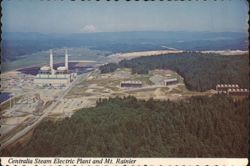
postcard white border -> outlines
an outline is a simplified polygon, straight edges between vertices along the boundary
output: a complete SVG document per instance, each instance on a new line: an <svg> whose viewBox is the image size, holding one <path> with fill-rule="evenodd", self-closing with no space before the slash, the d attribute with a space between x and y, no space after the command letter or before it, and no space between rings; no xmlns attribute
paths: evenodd
<svg viewBox="0 0 250 166"><path fill-rule="evenodd" d="M68 158L62 157L7 157L1 157L1 164L4 166L10 165L23 166L60 166L93 166L91 165L98 166L136 166L146 166L144 165L151 166L187 166L215 166L215 165L220 166L245 166L249 163L247 158L112 158L114 157L106 158L96 158L76 157L72 158L66 157ZM116 163L117 160L122 161L127 161L127 163ZM95 163L92 161L102 161L102 163ZM108 163L104 161L111 161L112 159L112 163ZM85 164L84 161L91 161ZM36 161L40 161L42 163L37 163ZM56 160L59 163L55 163ZM65 162L69 160L71 162Z"/></svg>

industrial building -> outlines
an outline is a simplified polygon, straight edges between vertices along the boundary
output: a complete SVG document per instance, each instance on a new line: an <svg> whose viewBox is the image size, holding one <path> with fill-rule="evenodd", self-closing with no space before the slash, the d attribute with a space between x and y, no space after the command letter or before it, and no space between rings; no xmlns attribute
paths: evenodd
<svg viewBox="0 0 250 166"><path fill-rule="evenodd" d="M234 100L235 101L240 101L248 98L249 96L249 90L247 89L229 89L227 93L227 95L231 96Z"/></svg>
<svg viewBox="0 0 250 166"><path fill-rule="evenodd" d="M51 49L49 58L50 56L49 66L42 66L39 71L34 80L34 83L41 86L45 86L46 85L55 87L62 86L66 86L70 84L76 77L77 74L69 71L68 62L68 53L66 49L65 52L65 66L60 66L56 69L54 69L53 64L53 54Z"/></svg>
<svg viewBox="0 0 250 166"><path fill-rule="evenodd" d="M248 89L229 89L227 92L228 95L235 96L248 96L249 94L249 93Z"/></svg>
<svg viewBox="0 0 250 166"><path fill-rule="evenodd" d="M230 96L236 101L244 99L249 97L249 90L247 89L240 88L238 84L220 84L216 85L216 88L217 94L223 94L229 96Z"/></svg>
<svg viewBox="0 0 250 166"><path fill-rule="evenodd" d="M122 81L120 84L121 87L130 88L141 88L142 86L142 82L140 81Z"/></svg>
<svg viewBox="0 0 250 166"><path fill-rule="evenodd" d="M227 94L229 89L239 89L239 85L237 84L217 84L216 86L216 90L218 94Z"/></svg>
<svg viewBox="0 0 250 166"><path fill-rule="evenodd" d="M179 82L177 78L170 78L165 80L164 81L164 85L166 86L170 85L174 85L178 83Z"/></svg>

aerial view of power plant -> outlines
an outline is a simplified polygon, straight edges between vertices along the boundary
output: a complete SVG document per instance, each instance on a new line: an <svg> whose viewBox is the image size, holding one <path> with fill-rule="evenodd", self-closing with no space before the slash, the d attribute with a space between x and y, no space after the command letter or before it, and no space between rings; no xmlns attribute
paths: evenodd
<svg viewBox="0 0 250 166"><path fill-rule="evenodd" d="M42 86L50 85L55 87L60 86L66 86L70 84L76 77L77 73L74 73L69 71L68 63L68 54L66 49L65 54L65 64L66 65L57 67L57 70L54 69L53 62L53 54L51 50L50 53L50 61L49 66L42 66L39 71L34 80L34 84L36 84Z"/></svg>
<svg viewBox="0 0 250 166"><path fill-rule="evenodd" d="M246 1L222 1L164 2L160 1L144 2L131 2L65 1L13 1L3 0L2 5L1 82L1 92L0 99L1 103L0 154L5 157L153 157L180 157L237 158L246 158L248 154L248 137L249 75L248 26L247 22L249 9ZM127 164L117 159L116 164Z"/></svg>

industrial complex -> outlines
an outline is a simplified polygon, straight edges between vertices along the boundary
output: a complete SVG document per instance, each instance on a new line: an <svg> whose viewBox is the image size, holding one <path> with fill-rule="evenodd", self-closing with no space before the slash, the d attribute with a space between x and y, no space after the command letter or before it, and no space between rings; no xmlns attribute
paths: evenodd
<svg viewBox="0 0 250 166"><path fill-rule="evenodd" d="M216 90L218 94L227 94L228 90L231 89L239 89L239 85L237 84L217 84L216 86Z"/></svg>
<svg viewBox="0 0 250 166"><path fill-rule="evenodd" d="M21 138L25 136L45 118L49 118L55 120L71 116L76 111L83 108L95 107L97 101L101 98L134 96L138 99L147 100L152 98L156 100L176 100L185 99L192 96L210 96L216 94L221 94L232 97L235 101L245 99L249 96L249 89L243 89L237 84L217 84L216 90L212 89L205 92L201 92L191 91L187 89L183 78L176 71L159 69L151 70L146 74L133 74L132 70L128 68L119 68L115 71L110 73L102 73L97 68L99 64L91 65L91 68L86 66L94 63L90 61L77 61L75 65L77 70L82 68L81 73L74 69L73 62L69 63L69 55L67 50L62 50L60 54L65 51L65 55L64 63L57 64L53 63L54 57L52 50L49 51L49 63L41 67L37 65L35 74L29 74L18 71L12 71L7 73L1 74L3 83L2 88L10 97L0 104L2 109L1 116L2 118L0 143L2 144L1 148L7 147Z"/></svg>
<svg viewBox="0 0 250 166"><path fill-rule="evenodd" d="M217 94L222 94L227 95L233 97L234 100L239 100L244 99L249 97L249 90L247 89L240 88L238 84L219 84L215 86L217 87L216 88Z"/></svg>
<svg viewBox="0 0 250 166"><path fill-rule="evenodd" d="M51 49L50 52L50 59L49 66L43 66L41 67L39 72L34 79L34 83L37 85L42 86L51 86L55 87L62 86L66 86L70 84L76 77L77 73L72 72L69 70L68 61L68 53L66 49L65 52L65 66L60 66L55 70L53 66L53 53Z"/></svg>

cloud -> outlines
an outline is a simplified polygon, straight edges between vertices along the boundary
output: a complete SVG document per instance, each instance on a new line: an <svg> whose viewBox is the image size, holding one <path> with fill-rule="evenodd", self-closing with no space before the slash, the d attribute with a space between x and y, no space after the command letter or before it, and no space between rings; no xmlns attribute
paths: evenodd
<svg viewBox="0 0 250 166"><path fill-rule="evenodd" d="M88 25L84 26L81 30L81 32L86 32L90 33L93 32L97 32L97 28L93 25Z"/></svg>

